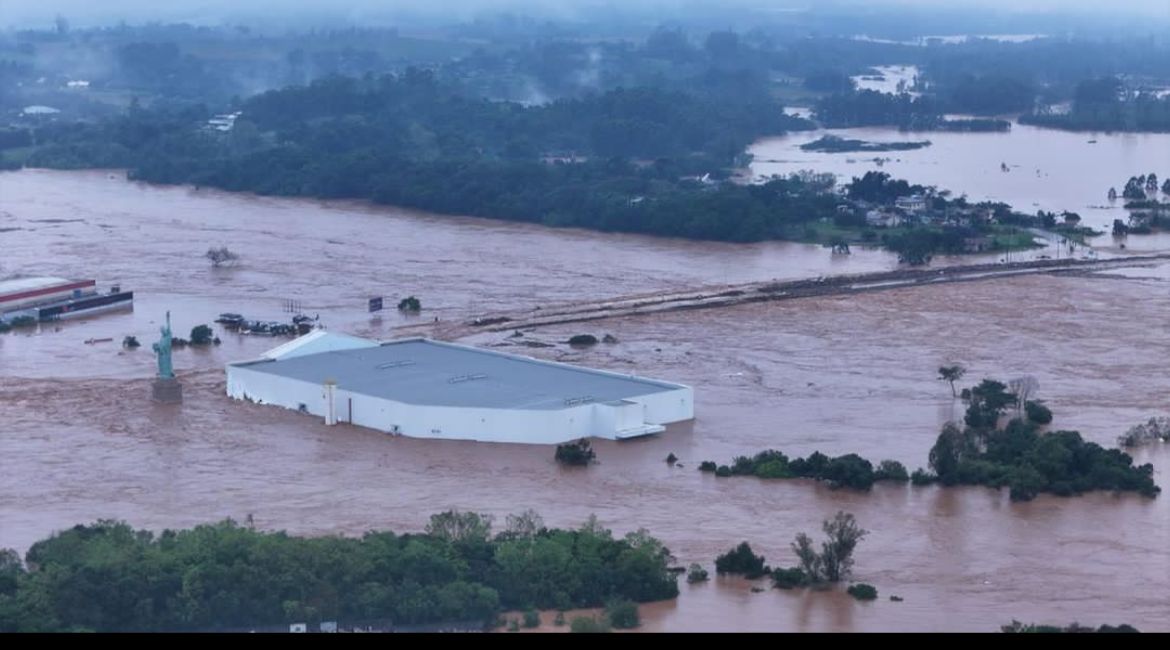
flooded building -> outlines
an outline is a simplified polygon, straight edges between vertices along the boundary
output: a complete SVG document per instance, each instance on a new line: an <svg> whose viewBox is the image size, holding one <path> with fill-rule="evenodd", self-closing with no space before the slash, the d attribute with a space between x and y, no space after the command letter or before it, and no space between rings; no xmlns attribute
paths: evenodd
<svg viewBox="0 0 1170 650"><path fill-rule="evenodd" d="M280 406L322 417L330 425L343 422L410 437L523 443L554 444L585 437L623 439L661 432L666 424L693 419L693 390L687 386L420 338L381 342L318 330L265 353L261 359L227 365L227 394L233 398Z"/></svg>

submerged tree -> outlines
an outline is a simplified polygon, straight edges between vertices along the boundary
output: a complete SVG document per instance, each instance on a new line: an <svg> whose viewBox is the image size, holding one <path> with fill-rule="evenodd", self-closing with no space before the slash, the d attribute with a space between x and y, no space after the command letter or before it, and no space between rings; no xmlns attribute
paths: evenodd
<svg viewBox="0 0 1170 650"><path fill-rule="evenodd" d="M851 573L853 562L852 554L860 540L869 532L860 527L851 513L839 511L832 520L825 521L822 528L828 539L822 546L820 561L826 581L837 582L846 579Z"/></svg>
<svg viewBox="0 0 1170 650"><path fill-rule="evenodd" d="M869 532L861 528L852 514L840 510L832 520L823 521L822 528L828 539L821 544L821 552L817 552L810 537L804 533L798 534L791 547L798 559L799 566L789 569L779 569L773 572L773 579L780 588L789 588L802 584L816 584L846 580L850 576L854 560L852 556L858 544Z"/></svg>
<svg viewBox="0 0 1170 650"><path fill-rule="evenodd" d="M214 267L219 267L225 264L238 261L239 255L231 251L226 247L216 248L212 247L205 253L205 257L211 261Z"/></svg>
<svg viewBox="0 0 1170 650"><path fill-rule="evenodd" d="M953 397L958 397L955 388L955 382L961 379L966 374L966 370L962 365L957 364L943 367L938 368L939 379L948 382L951 388Z"/></svg>

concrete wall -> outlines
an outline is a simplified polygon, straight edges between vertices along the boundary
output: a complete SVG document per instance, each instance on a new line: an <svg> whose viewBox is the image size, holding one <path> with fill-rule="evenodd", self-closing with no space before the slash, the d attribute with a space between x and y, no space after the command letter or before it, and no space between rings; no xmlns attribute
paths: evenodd
<svg viewBox="0 0 1170 650"><path fill-rule="evenodd" d="M551 410L527 410L418 405L353 393L338 386L335 392L335 416L338 421L411 437L544 444L562 443L584 437L615 438L617 431L645 423L664 424L693 419L693 391L688 387L632 398L622 405L587 403L568 408ZM301 410L324 419L326 414L325 386L250 370L248 365L227 367L227 394L233 398Z"/></svg>

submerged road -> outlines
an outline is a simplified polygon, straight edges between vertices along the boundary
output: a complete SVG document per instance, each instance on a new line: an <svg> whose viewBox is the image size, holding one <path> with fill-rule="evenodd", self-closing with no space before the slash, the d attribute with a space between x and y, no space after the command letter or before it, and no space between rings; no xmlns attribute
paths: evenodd
<svg viewBox="0 0 1170 650"><path fill-rule="evenodd" d="M458 323L429 323L399 328L395 333L400 336L427 336L439 339L453 340L478 332L497 332L670 311L727 307L746 303L859 293L958 282L986 281L1025 275L1090 272L1170 261L1170 253L1100 259L1037 260L1002 264L987 264L926 269L910 269L779 282L774 281L703 287L628 296L610 299L534 307L529 310L489 313Z"/></svg>

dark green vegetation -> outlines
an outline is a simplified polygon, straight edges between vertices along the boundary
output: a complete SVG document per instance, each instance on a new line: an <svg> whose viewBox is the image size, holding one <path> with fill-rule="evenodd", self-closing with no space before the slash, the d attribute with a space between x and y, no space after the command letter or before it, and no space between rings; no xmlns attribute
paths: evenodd
<svg viewBox="0 0 1170 650"><path fill-rule="evenodd" d="M704 582L708 580L708 572L699 563L692 563L687 570L687 582L690 583Z"/></svg>
<svg viewBox="0 0 1170 650"><path fill-rule="evenodd" d="M606 618L611 626L616 629L630 629L637 628L640 624L640 619L638 611L637 604L629 600L619 598L611 601L606 605L605 612Z"/></svg>
<svg viewBox="0 0 1170 650"><path fill-rule="evenodd" d="M822 529L826 537L818 552L809 536L804 533L798 534L791 547L799 562L797 567L773 569L765 564L765 558L754 553L747 541L715 559L717 573L742 575L751 580L767 575L771 576L774 586L783 589L840 582L847 579L851 574L853 563L853 554L858 544L868 532L860 527L852 514L839 511L834 518L823 522Z"/></svg>
<svg viewBox="0 0 1170 650"><path fill-rule="evenodd" d="M1148 497L1156 497L1161 490L1154 482L1152 464L1134 466L1132 457L1117 449L1105 449L1095 443L1087 442L1075 431L1040 432L1036 423L1051 419L1051 411L1035 402L1027 411L1027 419L1017 416L999 426L1009 407L1018 406L1019 397L1002 382L986 379L963 394L968 406L962 427L955 422L945 425L930 453L929 462L939 482L945 485L984 485L997 488L1008 486L1012 500L1029 500L1042 493L1070 496L1094 490L1133 491ZM915 485L928 481L927 475L916 472Z"/></svg>
<svg viewBox="0 0 1170 650"><path fill-rule="evenodd" d="M30 155L29 165L56 167L128 167L132 178L157 183L187 183L276 195L364 199L439 212L604 230L734 241L794 238L804 225L834 214L837 202L821 179L791 177L751 187L718 182L754 138L810 126L805 121L783 115L778 107L753 105L749 97L737 96L734 105L725 99L654 89L617 90L601 95L531 107L466 97L424 72L411 70L401 76L359 80L333 77L304 87L266 93L244 102L242 116L230 132L209 131L198 126L208 115L194 108L174 111L140 109L97 124L62 124L44 128L38 139L45 144Z"/></svg>
<svg viewBox="0 0 1170 650"><path fill-rule="evenodd" d="M943 105L930 97L914 97L908 94L891 94L868 90L862 90L849 93L835 94L824 98L817 102L814 114L817 120L826 127L837 128L864 126L891 126L908 131L1006 131L1010 129L1010 122L999 119L971 119L949 120L943 117Z"/></svg>
<svg viewBox="0 0 1170 650"><path fill-rule="evenodd" d="M848 587L847 593L856 599L862 601L870 601L875 600L878 596L878 591L874 586L864 583L858 583Z"/></svg>
<svg viewBox="0 0 1170 650"><path fill-rule="evenodd" d="M1013 620L1011 624L1000 627L1003 633L1139 633L1139 630L1127 624L1115 626L1104 624L1097 628L1082 626L1075 622L1065 627L1047 625L1025 624L1019 621Z"/></svg>
<svg viewBox="0 0 1170 650"><path fill-rule="evenodd" d="M573 336L568 340L568 344L572 346L590 346L598 344L598 339L594 336L590 334L579 334Z"/></svg>
<svg viewBox="0 0 1170 650"><path fill-rule="evenodd" d="M536 610L530 609L523 612L523 627L531 629L540 626L540 618L539 614Z"/></svg>
<svg viewBox="0 0 1170 650"><path fill-rule="evenodd" d="M1129 213L1128 220L1114 219L1113 233L1116 237L1131 234L1145 234L1170 229L1170 201L1160 201L1158 179L1157 174L1151 173L1130 177L1125 184L1121 195L1125 200L1124 206ZM1170 194L1170 176L1162 184L1160 189L1162 194ZM1116 189L1112 188L1109 195L1112 201L1116 196Z"/></svg>
<svg viewBox="0 0 1170 650"><path fill-rule="evenodd" d="M559 463L567 465L584 466L594 462L596 455L587 439L583 438L575 442L557 445L554 458Z"/></svg>
<svg viewBox="0 0 1170 650"><path fill-rule="evenodd" d="M141 346L140 343L134 335L128 335L123 338L122 346L127 349L135 349Z"/></svg>
<svg viewBox="0 0 1170 650"><path fill-rule="evenodd" d="M1053 416L1052 411L1046 406L1038 402L1028 400L1025 404L1025 414L1029 422L1041 425L1045 425L1051 423Z"/></svg>
<svg viewBox="0 0 1170 650"><path fill-rule="evenodd" d="M733 549L717 557L715 561L716 572L722 574L740 574L750 579L755 579L767 575L768 569L765 564L765 557L754 554L749 544L745 541Z"/></svg>
<svg viewBox="0 0 1170 650"><path fill-rule="evenodd" d="M765 479L810 478L828 482L832 488L846 487L859 490L869 490L876 481L904 482L910 479L904 466L893 460L882 461L876 470L871 462L853 454L831 458L816 451L807 458L796 458L791 460L782 452L775 450L766 450L752 457L740 456L733 459L731 466L716 466L713 462L705 461L699 466L700 471L714 471L717 476L754 476Z"/></svg>
<svg viewBox="0 0 1170 650"><path fill-rule="evenodd" d="M120 31L122 73L102 82L171 97L166 101L125 102L126 108L80 121L66 117L27 121L7 131L1 141L34 167L128 167L131 178L160 183L190 183L264 194L362 199L435 211L561 226L727 241L809 240L846 250L853 241L890 246L910 263L925 263L933 252L962 253L1029 245L1030 240L988 234L983 224L939 223L881 236L866 228L864 208L842 213L827 176L798 175L750 187L725 182L733 168L743 166L745 146L759 137L812 127L811 122L783 114L780 99L786 96L852 88L848 78L876 63L921 58L919 48L830 40L799 43L799 53L759 34L711 33L700 44L683 32L661 28L640 42L510 41L509 49L486 48L426 69L384 55L405 37L393 32L378 43L375 30L313 33L305 42L335 43L349 35L355 45L347 53L298 47L274 64L281 89L227 102L206 88L194 94L182 84L166 86L175 74L197 85L212 79L203 72L224 68L209 52L226 45L262 58L287 43L266 41L263 56L246 34L198 33L160 28L146 37L132 29ZM15 47L56 49L75 37L59 34ZM979 128L974 124L915 121L931 128ZM216 112L238 114L228 126L207 123ZM212 107L190 101L193 95L210 99ZM17 70L13 82L37 79ZM113 34L87 34L100 42ZM586 71L592 83L576 83Z"/></svg>
<svg viewBox="0 0 1170 650"><path fill-rule="evenodd" d="M845 139L837 136L827 135L814 141L800 146L802 150L834 153L845 152L880 152L914 150L930 146L930 141L914 142L869 142L852 139Z"/></svg>
<svg viewBox="0 0 1170 650"><path fill-rule="evenodd" d="M954 364L955 365L943 366L938 369L939 379L948 382L952 391L952 397L957 396L955 386L955 382L961 379L966 374L966 369L962 365Z"/></svg>
<svg viewBox="0 0 1170 650"><path fill-rule="evenodd" d="M189 343L197 346L208 345L212 343L214 338L214 332L208 325L202 324L194 327L190 332Z"/></svg>
<svg viewBox="0 0 1170 650"><path fill-rule="evenodd" d="M426 534L368 533L360 538L295 538L282 533L263 533L228 522L155 535L114 521L75 527L33 545L23 563L14 551L0 553L0 631L129 631L241 629L292 622L390 620L400 624L446 621L494 622L501 609L596 607L617 599L638 602L672 598L679 592L673 575L668 571L669 551L642 530L618 540L592 520L577 530L546 529L532 513L509 518L507 529L492 537L489 518L471 513L449 512L433 516ZM622 605L623 623L630 620Z"/></svg>
<svg viewBox="0 0 1170 650"><path fill-rule="evenodd" d="M419 312L421 309L421 304L418 298L412 295L402 299L398 303L397 308L399 311L410 312Z"/></svg>
<svg viewBox="0 0 1170 650"><path fill-rule="evenodd" d="M1158 98L1154 90L1128 85L1118 77L1105 77L1083 81L1077 85L1073 98L1071 110L1062 113L1044 109L1020 117L1020 122L1042 126L1074 130L1111 131L1146 131L1165 132L1170 131L1170 96Z"/></svg>
<svg viewBox="0 0 1170 650"><path fill-rule="evenodd" d="M899 461L883 460L876 469L871 462L853 454L831 458L817 451L808 457L790 460L780 451L768 450L751 457L737 456L730 465L718 466L709 460L699 464L700 471L713 472L718 476L754 476L765 479L804 477L826 481L832 486L868 491L876 481L910 482L914 485L986 485L992 487L1009 487L1012 500L1029 500L1044 492L1066 497L1094 490L1131 491L1155 498L1161 491L1154 481L1152 464L1134 466L1132 457L1116 449L1106 449L1085 440L1075 431L1040 432L1040 427L1053 421L1052 409L1037 401L1027 399L1039 385L1027 376L1007 384L989 379L961 392L967 405L963 427L954 422L945 425L928 457L933 474L920 468L910 475ZM1170 438L1170 426L1157 419L1133 429L1120 439L1122 446L1136 445L1145 440ZM949 372L962 366L939 368L942 380L962 373ZM1013 415L1001 426L1010 409Z"/></svg>
<svg viewBox="0 0 1170 650"><path fill-rule="evenodd" d="M607 633L611 631L610 625L607 621L593 617L574 617L570 623L570 632L575 633Z"/></svg>

